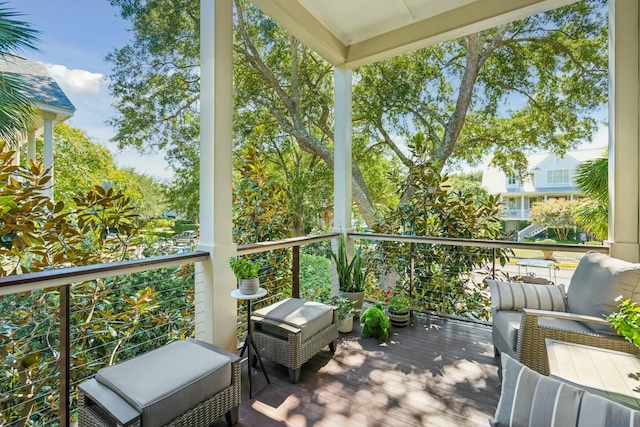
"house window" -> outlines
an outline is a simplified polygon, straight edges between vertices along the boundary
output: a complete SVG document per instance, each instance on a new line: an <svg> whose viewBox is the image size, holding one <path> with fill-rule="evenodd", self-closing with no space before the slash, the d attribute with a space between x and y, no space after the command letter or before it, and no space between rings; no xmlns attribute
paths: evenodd
<svg viewBox="0 0 640 427"><path fill-rule="evenodd" d="M547 170L547 184L569 184L569 169L564 169L562 170Z"/></svg>
<svg viewBox="0 0 640 427"><path fill-rule="evenodd" d="M510 186L514 186L518 185L518 181L517 177L512 175L508 177L508 185Z"/></svg>
<svg viewBox="0 0 640 427"><path fill-rule="evenodd" d="M529 197L527 201L528 204L527 209L531 209L533 205L541 199L537 197Z"/></svg>

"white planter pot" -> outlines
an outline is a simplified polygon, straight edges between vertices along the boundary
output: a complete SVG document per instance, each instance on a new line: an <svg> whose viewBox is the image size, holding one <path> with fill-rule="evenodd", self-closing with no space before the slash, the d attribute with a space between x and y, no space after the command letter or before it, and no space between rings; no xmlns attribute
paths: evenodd
<svg viewBox="0 0 640 427"><path fill-rule="evenodd" d="M259 288L259 278L251 278L249 279L241 279L239 282L239 289L242 294L253 294L257 292Z"/></svg>
<svg viewBox="0 0 640 427"><path fill-rule="evenodd" d="M349 317L347 318L338 320L338 328L339 332L346 333L350 333L353 329L353 317Z"/></svg>
<svg viewBox="0 0 640 427"><path fill-rule="evenodd" d="M362 310L364 299L364 292L347 292L339 291L339 296L344 297L351 301L355 301L354 307L359 311L355 315L356 319L360 317L360 311Z"/></svg>

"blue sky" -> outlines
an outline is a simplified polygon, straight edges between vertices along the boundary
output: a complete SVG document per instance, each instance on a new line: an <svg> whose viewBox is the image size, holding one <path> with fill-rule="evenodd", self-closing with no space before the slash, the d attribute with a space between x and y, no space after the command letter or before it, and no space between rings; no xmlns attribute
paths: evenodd
<svg viewBox="0 0 640 427"><path fill-rule="evenodd" d="M105 120L115 115L108 89L108 77L112 66L105 61L106 55L116 49L125 46L130 38L128 23L119 18L118 9L111 6L108 0L7 0L4 7L22 14L18 19L27 22L35 29L41 32L38 52L24 51L18 54L30 60L44 62L52 76L62 88L76 108L75 115L67 122L72 126L82 129L88 134L91 140L107 146L114 154L117 163L121 166L134 167L137 171L162 179L171 177L171 172L164 161L161 153L141 155L134 151L119 152L116 145L108 141L114 133L111 127L105 124Z"/></svg>

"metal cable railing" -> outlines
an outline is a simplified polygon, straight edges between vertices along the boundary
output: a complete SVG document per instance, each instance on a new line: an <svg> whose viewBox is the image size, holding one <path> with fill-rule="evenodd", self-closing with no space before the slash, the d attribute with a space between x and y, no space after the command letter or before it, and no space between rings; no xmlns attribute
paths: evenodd
<svg viewBox="0 0 640 427"><path fill-rule="evenodd" d="M194 292L193 263L208 260L207 252L193 252L153 258L0 278L0 311L3 384L0 391L1 425L45 424L59 412L62 421L75 406L75 395L71 392L79 383L102 367L163 345L170 340L189 336L193 330ZM424 310L475 319L486 319L488 293L482 286L482 279L489 275L511 277L522 274L517 265L517 260L544 258L543 251L551 250L560 269L558 281L569 283L572 263L576 264L581 254L591 250L608 253L607 247L435 238L364 233L348 233L360 245L367 247L367 255L378 269L373 285L379 287L405 285L424 297ZM326 298L330 292L330 241L339 233L238 246L238 255L262 259L261 286L269 290L264 300L253 302L257 308L293 295L314 300ZM246 306L240 305L238 312L238 330L240 340L246 326ZM497 254L501 251L510 251L510 262L501 267ZM468 260L465 270L455 263L461 260ZM472 259L483 259L483 263L474 264Z"/></svg>

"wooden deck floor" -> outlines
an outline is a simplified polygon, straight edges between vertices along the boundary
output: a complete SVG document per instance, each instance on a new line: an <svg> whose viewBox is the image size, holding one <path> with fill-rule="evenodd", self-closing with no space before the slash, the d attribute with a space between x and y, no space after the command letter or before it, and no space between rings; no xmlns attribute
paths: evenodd
<svg viewBox="0 0 640 427"><path fill-rule="evenodd" d="M271 381L270 386L259 369L253 371L253 399L249 400L248 387L247 362L243 361L243 389L238 426L268 427L273 426L317 427L326 426L370 426L393 427L416 426L488 426L488 420L494 413L499 398L498 359L493 357L490 327L439 318L416 317L413 327L392 328L392 337L388 343L382 344L375 338L361 338L359 325L349 334L341 334L338 348L333 357L328 350L323 351L303 366L300 382L294 385L289 382L286 368L265 360L265 366ZM223 417L215 426L226 425Z"/></svg>

